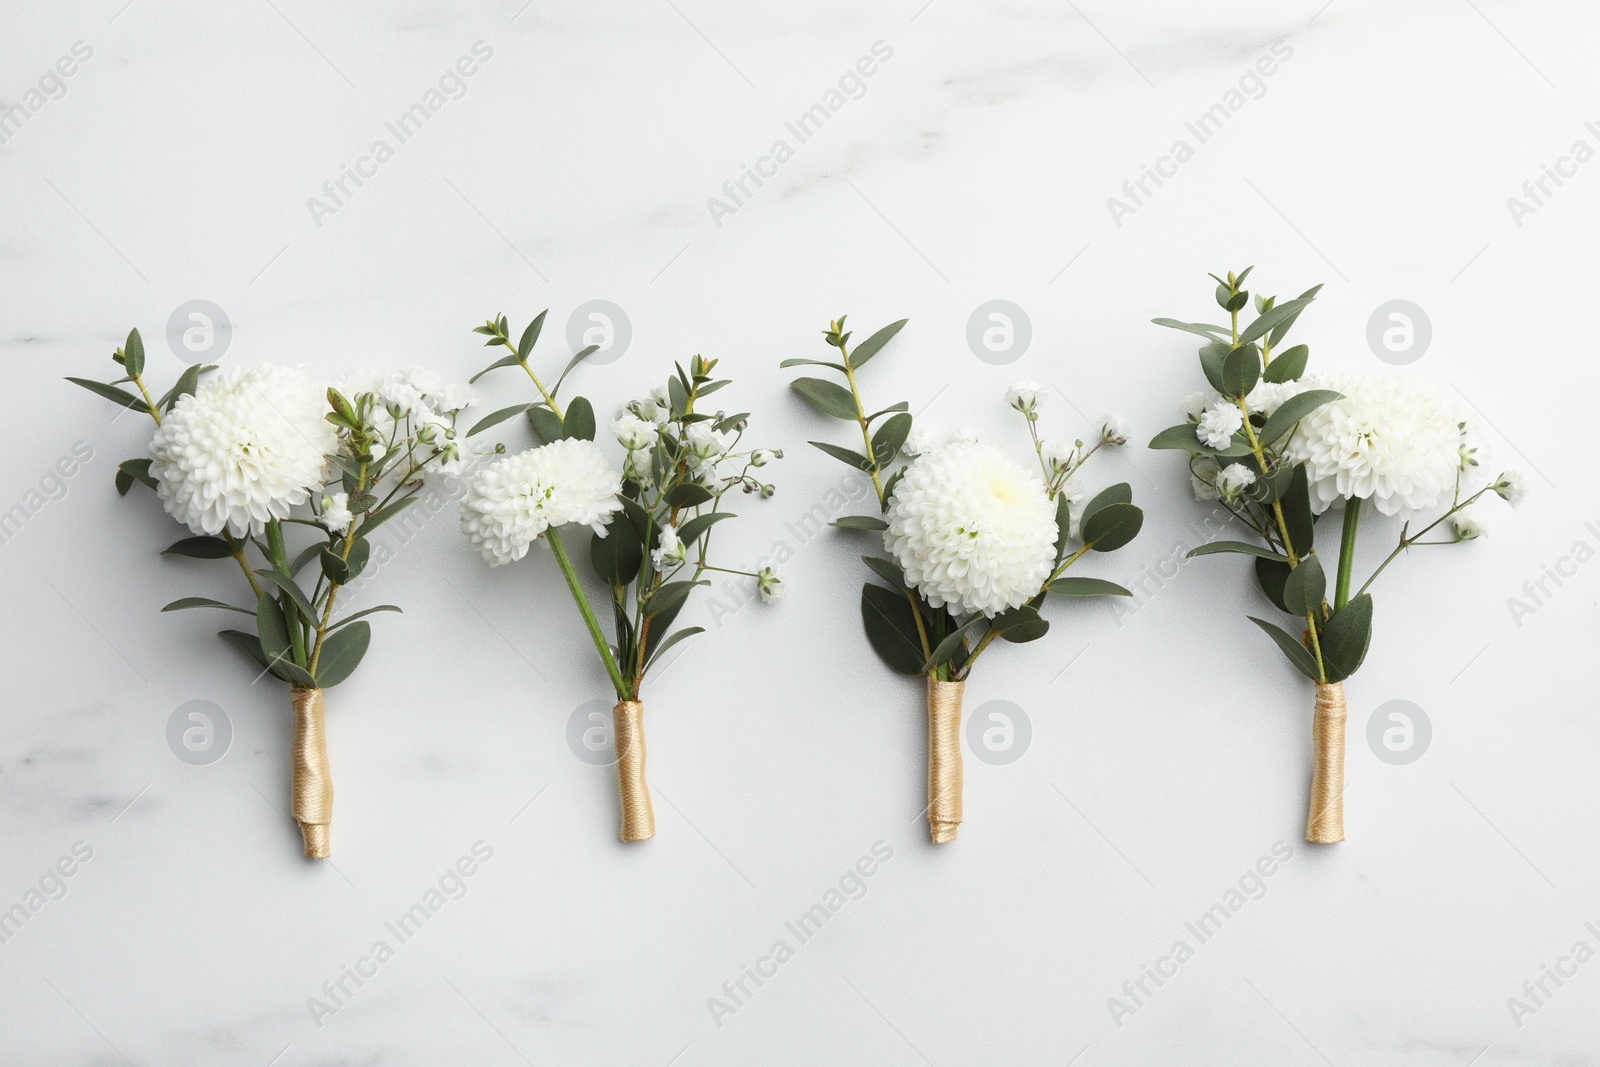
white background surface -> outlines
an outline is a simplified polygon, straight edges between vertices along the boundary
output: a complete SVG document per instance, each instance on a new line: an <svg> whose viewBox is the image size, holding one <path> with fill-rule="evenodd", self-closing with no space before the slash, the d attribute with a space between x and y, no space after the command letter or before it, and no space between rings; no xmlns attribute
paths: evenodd
<svg viewBox="0 0 1600 1067"><path fill-rule="evenodd" d="M1516 227L1505 199L1593 132L1595 11L1575 2L1090 3L742 5L716 2L303 4L110 0L7 7L0 17L0 98L14 103L78 40L94 55L0 150L0 352L11 393L0 507L21 503L77 441L94 456L0 548L6 690L0 734L0 907L10 907L80 840L94 855L0 952L0 1060L8 1064L863 1063L1470 1065L1600 1062L1600 963L1589 962L1519 1027L1506 1004L1600 920L1592 670L1600 565L1584 565L1518 627L1506 601L1580 543L1600 547L1593 465L1595 164ZM236 326L226 363L303 362L320 370L421 363L462 378L490 361L467 329L501 310L518 326L547 306L555 328L584 300L625 307L635 334L625 357L574 379L604 412L695 351L721 358L760 441L786 449L776 499L748 510L724 543L750 562L785 543L790 598L730 615L646 692L659 838L639 848L618 845L612 771L580 762L565 742L570 714L608 690L548 555L496 572L467 551L449 509L396 551L362 599L395 603L358 675L328 696L337 799L332 863L304 862L286 818L288 700L213 635L223 618L157 612L181 594L238 595L227 568L157 555L178 534L147 492L116 498L113 467L144 448L150 429L59 379L109 375L108 352L137 324L163 384L182 366L163 339L172 309L196 297L221 304ZM1329 284L1296 331L1322 369L1384 370L1364 340L1372 309L1401 297L1427 310L1434 342L1415 367L1482 413L1494 460L1529 470L1536 494L1515 514L1495 503L1489 540L1400 562L1378 587L1374 649L1350 688L1349 842L1318 850L1302 844L1311 692L1244 617L1262 603L1234 559L1188 563L1125 618L1104 602L1054 610L1049 638L986 658L966 702L1014 701L1032 720L1032 748L1008 767L967 759L966 822L953 846L925 843L921 687L882 668L859 632L860 545L834 531L803 542L788 529L850 473L803 442L848 437L788 394L782 357L826 354L817 331L844 311L864 331L905 315L912 324L864 375L868 395L1024 448L1023 428L999 396L1019 376L1050 383L1046 430L1085 435L1102 409L1127 414L1137 441L1091 479L1131 482L1150 519L1138 542L1089 571L1129 585L1198 538L1180 460L1139 448L1200 380L1189 343L1147 320L1214 315L1205 272L1252 264L1265 293ZM1282 36L1294 54L1160 192L1117 227L1105 205ZM894 55L750 202L716 226L705 205L881 39ZM306 1005L479 840L494 857L320 1029ZM317 225L306 204L480 39L494 55L338 212ZM894 858L720 1028L707 1005L880 840ZM1010 367L980 363L964 342L968 314L992 297L1015 301L1032 317L1032 348ZM1380 762L1363 739L1371 712L1394 698L1416 702L1434 723L1431 750L1409 767ZM221 762L194 768L167 749L168 716L195 698L224 707L235 735ZM1205 945L1184 930L1281 840L1294 857ZM1106 1002L1183 937L1196 954L1120 1028ZM524 398L504 375L486 380L491 408ZM548 367L571 351L554 327L538 349Z"/></svg>

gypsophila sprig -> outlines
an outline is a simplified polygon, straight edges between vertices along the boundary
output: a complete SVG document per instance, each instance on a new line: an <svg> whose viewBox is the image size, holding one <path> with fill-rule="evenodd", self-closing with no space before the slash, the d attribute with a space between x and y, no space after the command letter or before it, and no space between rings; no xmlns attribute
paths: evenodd
<svg viewBox="0 0 1600 1067"><path fill-rule="evenodd" d="M1523 480L1512 471L1478 487L1479 449L1470 420L1434 386L1413 374L1307 374L1309 350L1305 344L1283 347L1284 337L1321 290L1319 285L1282 304L1274 297L1254 297L1255 319L1241 326L1240 312L1250 306L1246 271L1216 276L1215 303L1228 314L1228 326L1161 318L1155 324L1200 336L1199 363L1209 388L1190 394L1178 407L1185 421L1156 435L1149 447L1186 452L1191 486L1197 499L1215 502L1251 533L1247 540L1219 540L1192 550L1191 556L1230 553L1251 555L1256 582L1270 604L1294 619L1290 628L1252 616L1295 668L1317 684L1316 771L1306 838L1317 843L1342 840L1342 752L1343 684L1366 658L1372 634L1373 602L1368 589L1389 564L1413 547L1456 544L1482 536L1485 527L1474 503L1491 492L1514 503L1521 499ZM1352 594L1363 505L1380 515L1404 517L1396 547ZM1319 553L1317 518L1336 505L1344 510L1331 587Z"/></svg>
<svg viewBox="0 0 1600 1067"><path fill-rule="evenodd" d="M223 630L220 635L250 656L262 670L290 684L295 717L294 814L302 829L307 857L326 858L332 794L325 753L321 693L350 677L370 646L369 613L401 609L380 604L333 619L339 591L362 573L372 555L368 534L411 504L426 472L459 468L465 456L455 419L474 399L467 387L448 385L426 371L371 373L336 389L318 383L305 369L268 365L223 371L207 365L190 365L160 401L152 399L144 380L145 354L136 329L112 358L127 373L109 384L74 377L68 380L154 420L148 457L123 462L115 483L124 496L135 483L153 488L166 511L193 533L170 546L164 555L234 561L250 593L248 606L191 595L169 603L161 610L218 609L251 616L253 630ZM138 395L119 388L132 383Z"/></svg>
<svg viewBox="0 0 1600 1067"><path fill-rule="evenodd" d="M861 593L861 613L867 641L887 666L900 673L925 676L929 685L930 745L929 823L935 842L952 840L960 820L959 749L950 743L959 714L961 688L977 661L996 640L1022 644L1043 637L1051 625L1040 612L1047 598L1132 595L1113 582L1064 574L1088 552L1111 552L1132 540L1144 522L1126 483L1109 487L1080 508L1084 494L1079 475L1091 455L1126 442L1126 422L1109 414L1094 428L1092 443L1046 439L1040 431L1047 393L1038 382L1012 384L1003 401L1022 416L1034 456L1021 459L965 428L943 439L915 423L905 401L877 410L863 399L857 373L901 331L907 320L891 323L854 347L842 317L822 332L837 360L787 359L782 367L821 366L838 377L797 377L790 386L823 415L855 424L861 450L818 440L811 445L868 476L881 514L845 516L831 523L839 528L880 533L886 554L862 557L881 582L866 582Z"/></svg>
<svg viewBox="0 0 1600 1067"><path fill-rule="evenodd" d="M704 411L706 398L732 383L715 376L717 360L696 355L666 379L621 405L603 430L610 440L602 444L592 404L580 395L564 403L558 397L569 372L595 349L575 354L549 388L529 361L544 321L543 311L512 346L504 315L475 329L512 353L484 370L518 365L535 385L537 399L495 411L471 429L472 435L520 414L526 416L537 446L489 464L473 478L462 508L462 528L471 542L494 566L519 560L541 540L550 547L618 699L615 714L623 841L639 841L654 835L654 822L644 775L641 691L645 678L669 649L704 630L700 626L672 628L695 589L710 585L710 572L748 579L757 598L766 603L783 595L783 581L769 568L750 570L720 565L712 549L717 525L734 516L731 493L770 498L775 486L758 472L783 456L780 450L754 447L746 442L749 412ZM598 614L566 547L561 529L570 524L590 527L589 568L607 593ZM608 605L614 634L608 641L598 617Z"/></svg>

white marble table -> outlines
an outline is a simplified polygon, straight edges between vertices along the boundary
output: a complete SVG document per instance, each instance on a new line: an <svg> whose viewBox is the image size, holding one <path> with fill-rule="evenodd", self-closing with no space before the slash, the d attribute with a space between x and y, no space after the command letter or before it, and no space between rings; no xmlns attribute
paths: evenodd
<svg viewBox="0 0 1600 1067"><path fill-rule="evenodd" d="M1600 963L1569 960L1600 948L1595 651L1600 505L1593 478L1595 230L1599 145L1594 9L1574 2L1080 3L740 5L699 0L318 5L297 1L72 0L0 11L0 157L0 355L12 397L0 493L6 689L0 726L0 904L29 916L0 949L0 1062L7 1064L1068 1064L1504 1065L1595 1062ZM552 362L574 309L600 298L626 311L630 349L577 379L606 408L692 352L721 358L765 440L786 450L777 493L729 535L749 558L780 552L792 593L780 606L691 612L713 631L658 681L647 702L658 839L620 846L611 773L568 747L569 720L606 689L549 558L493 573L464 548L450 508L391 544L379 595L407 613L381 617L369 662L329 699L337 799L332 863L301 861L286 807L287 699L215 638L216 619L157 611L177 595L231 593L225 572L156 555L174 534L149 494L118 500L111 474L149 432L60 378L95 374L132 324L149 340L153 375L176 373L167 320L196 299L221 307L232 325L227 363L303 362L321 371L422 362L463 378L487 361L467 328L502 310L519 324L548 306ZM1438 379L1483 419L1495 462L1531 471L1536 495L1478 544L1408 560L1381 589L1378 640L1351 690L1349 842L1325 849L1301 843L1310 694L1243 616L1259 605L1232 561L1170 562L1198 541L1196 506L1173 457L1130 446L1098 475L1131 482L1150 519L1141 538L1098 572L1142 591L1133 611L1098 602L1060 613L1046 641L1007 649L969 685L968 710L1020 707L1033 737L1011 764L967 758L966 823L952 846L925 843L920 690L872 658L859 633L857 544L804 525L849 478L803 442L834 431L789 394L780 358L819 354L826 320L912 323L867 375L874 394L1022 446L1000 392L1019 376L1050 384L1048 423L1070 436L1107 408L1125 413L1143 442L1197 382L1189 346L1148 319L1207 314L1206 272L1251 264L1268 292L1328 284L1299 331L1325 369L1383 370L1365 338L1373 310L1398 298L1425 309L1433 340L1413 369ZM1007 366L979 360L965 340L969 315L995 298L1025 309L1032 343ZM1366 744L1369 717L1395 699L1424 708L1434 733L1423 759L1394 766ZM168 721L191 700L221 707L233 732L222 760L191 766L168 748ZM787 926L842 885L847 900L803 941ZM403 940L387 927L444 880L438 908ZM1189 928L1244 879L1245 897L1203 941ZM491 404L522 397L512 380L487 380Z"/></svg>

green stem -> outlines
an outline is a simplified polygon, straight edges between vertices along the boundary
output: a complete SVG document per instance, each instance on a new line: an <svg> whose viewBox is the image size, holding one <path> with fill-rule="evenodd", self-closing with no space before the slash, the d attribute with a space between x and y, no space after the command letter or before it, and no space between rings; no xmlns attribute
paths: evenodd
<svg viewBox="0 0 1600 1067"><path fill-rule="evenodd" d="M619 698L625 700L630 698L630 694L586 596L556 527L550 527L546 532L546 536L568 585L570 591L582 615L593 642L599 652Z"/></svg>
<svg viewBox="0 0 1600 1067"><path fill-rule="evenodd" d="M1360 513L1361 500L1357 498L1346 501L1336 585L1335 611L1342 610L1348 602Z"/></svg>
<svg viewBox="0 0 1600 1067"><path fill-rule="evenodd" d="M501 338L501 343L512 352L518 356L518 363L525 371L538 389L546 404L557 417L564 420L564 417L554 398L528 364L522 361L516 346L507 338Z"/></svg>

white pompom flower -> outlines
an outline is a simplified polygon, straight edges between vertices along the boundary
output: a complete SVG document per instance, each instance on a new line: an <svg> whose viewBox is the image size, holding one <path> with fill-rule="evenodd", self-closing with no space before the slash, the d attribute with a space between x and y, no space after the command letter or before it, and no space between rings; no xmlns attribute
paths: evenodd
<svg viewBox="0 0 1600 1067"><path fill-rule="evenodd" d="M269 520L287 517L294 506L305 503L322 482L326 456L337 448L337 432L323 417L328 408L324 389L302 368L267 365L224 371L207 380L195 393L182 398L157 429L150 445L151 471L165 510L197 534L217 535L226 531L237 537L261 533Z"/></svg>
<svg viewBox="0 0 1600 1067"><path fill-rule="evenodd" d="M1289 463L1306 463L1313 509L1320 513L1339 500L1370 499L1382 515L1431 509L1447 499L1456 489L1464 424L1461 413L1425 380L1410 374L1335 374L1318 376L1306 384L1337 391L1344 397L1319 407L1301 420L1284 453Z"/></svg>
<svg viewBox="0 0 1600 1067"><path fill-rule="evenodd" d="M935 607L948 606L954 613L992 616L1025 603L1039 592L1053 565L1057 532L1054 506L1038 473L1015 461L993 445L960 440L922 455L906 468L886 515L885 547L901 566L908 581Z"/></svg>
<svg viewBox="0 0 1600 1067"><path fill-rule="evenodd" d="M492 565L499 566L522 558L534 541L550 528L573 523L589 526L598 536L606 536L606 526L622 507L617 495L622 486L621 475L613 468L595 443L578 439L566 439L502 458L485 466L470 480L461 510L461 527L471 543Z"/></svg>
<svg viewBox="0 0 1600 1067"><path fill-rule="evenodd" d="M1203 412L1196 427L1196 437L1213 449L1226 449L1232 443L1234 435L1243 427L1243 415L1235 403L1221 399Z"/></svg>

